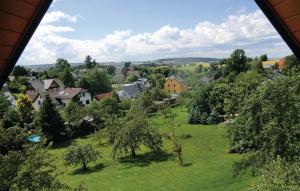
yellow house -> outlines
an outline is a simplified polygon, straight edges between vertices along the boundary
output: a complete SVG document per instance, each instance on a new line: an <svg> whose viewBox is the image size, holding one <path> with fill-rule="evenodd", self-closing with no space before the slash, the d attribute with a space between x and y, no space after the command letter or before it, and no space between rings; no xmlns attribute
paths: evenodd
<svg viewBox="0 0 300 191"><path fill-rule="evenodd" d="M164 85L164 91L169 94L179 94L186 91L187 89L187 87L184 82L180 77L171 76L171 77L166 78Z"/></svg>

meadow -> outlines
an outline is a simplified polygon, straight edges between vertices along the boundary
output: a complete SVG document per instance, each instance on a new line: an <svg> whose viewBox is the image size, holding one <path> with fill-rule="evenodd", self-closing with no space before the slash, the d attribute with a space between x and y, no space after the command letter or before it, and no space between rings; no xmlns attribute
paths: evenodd
<svg viewBox="0 0 300 191"><path fill-rule="evenodd" d="M66 151L66 144L62 144L59 148L52 149L51 152L54 156L54 163L57 167L57 173L59 178L62 182L72 186L78 186L81 182L87 189L92 191L105 190L111 190L115 191L124 190L167 190L165 191L174 190L188 190L229 191L246 190L256 179L247 173L234 177L232 167L233 163L241 158L241 155L233 154L228 154L228 142L225 136L225 128L220 125L216 126L212 125L191 125L187 123L187 112L184 108L182 112L179 107L172 110L177 113L176 121L178 125L176 132L183 149L183 154L184 166L177 166L176 158L172 153L172 148L169 141L165 141L163 150L165 152L159 156L154 155L143 147L137 152L138 156L134 159L126 157L116 159L112 159L111 154L111 145L99 144L96 135L91 135L73 140L79 144L84 144L91 143L101 152L102 158L98 159L95 164L91 163L89 171L85 171L79 166L65 166L63 156ZM168 131L166 126L162 118L159 114L151 118L151 122L158 128L165 132Z"/></svg>

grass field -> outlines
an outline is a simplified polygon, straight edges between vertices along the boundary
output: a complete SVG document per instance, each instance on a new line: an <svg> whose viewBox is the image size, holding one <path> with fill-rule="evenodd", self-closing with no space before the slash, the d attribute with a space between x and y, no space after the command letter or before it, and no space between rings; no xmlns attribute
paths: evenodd
<svg viewBox="0 0 300 191"><path fill-rule="evenodd" d="M178 166L174 158L171 154L171 146L169 142L165 142L164 147L166 154L160 157L154 157L148 154L148 150L143 148L138 152L139 156L134 160L130 160L125 158L121 161L111 159L110 154L111 150L111 146L104 145L100 146L97 143L96 137L92 135L75 140L79 144L91 143L102 153L102 157L94 164L90 164L90 171L85 172L79 167L70 166L64 167L62 157L67 148L63 147L51 150L55 157L55 162L60 179L65 183L72 186L78 186L80 182L91 191L105 190L129 190L127 191L142 190L166 190L164 191L174 190L183 191L181 190L214 191L229 191L246 190L249 185L254 181L254 178L247 174L242 175L234 178L232 175L232 164L242 156L232 154L228 154L227 141L224 135L225 129L219 126L190 125L186 123L187 115L186 111L181 112L179 108L173 109L178 115L177 120L178 124L182 124L177 129L177 135L180 137L188 134L192 137L187 139L181 138L179 139L182 144L183 150L184 167ZM159 128L165 131L167 129L158 115L152 119L154 124Z"/></svg>
<svg viewBox="0 0 300 191"><path fill-rule="evenodd" d="M202 65L204 67L209 67L209 63L207 62L194 62L196 63L188 64L183 64L179 67L177 68L178 70L189 71L195 71L196 68L200 65Z"/></svg>

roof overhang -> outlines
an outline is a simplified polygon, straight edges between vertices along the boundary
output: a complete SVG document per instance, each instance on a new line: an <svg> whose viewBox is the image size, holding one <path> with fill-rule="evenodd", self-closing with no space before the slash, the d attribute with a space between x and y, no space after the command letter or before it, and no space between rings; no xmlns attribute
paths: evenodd
<svg viewBox="0 0 300 191"><path fill-rule="evenodd" d="M278 32L297 57L300 58L300 0L254 0L267 17Z"/></svg>
<svg viewBox="0 0 300 191"><path fill-rule="evenodd" d="M53 0L1 0L0 3L0 86L1 88L8 76L11 72L26 46L42 19L49 7Z"/></svg>

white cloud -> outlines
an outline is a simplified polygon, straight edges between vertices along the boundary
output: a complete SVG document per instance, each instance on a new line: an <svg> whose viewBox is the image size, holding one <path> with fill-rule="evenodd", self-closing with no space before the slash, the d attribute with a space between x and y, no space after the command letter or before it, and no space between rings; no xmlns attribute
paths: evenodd
<svg viewBox="0 0 300 191"><path fill-rule="evenodd" d="M41 24L38 28L31 41L25 51L20 61L21 64L32 64L53 63L59 57L63 57L67 59L71 62L80 62L88 54L100 61L144 60L148 60L162 57L175 56L197 56L224 57L229 55L231 51L237 48L243 48L251 56L267 53L272 57L282 56L290 53L289 48L285 45L273 27L260 10L246 14L242 13L228 16L221 24L215 24L209 21L199 22L194 28L182 29L169 25L163 26L157 31L150 33L148 32L135 34L131 31L127 30L121 31L114 31L103 38L98 40L82 40L65 37L64 33L73 32L76 30L70 26L58 25L59 21L64 20L71 22L77 22L77 16L72 16L60 11L54 11L47 13Z"/></svg>

